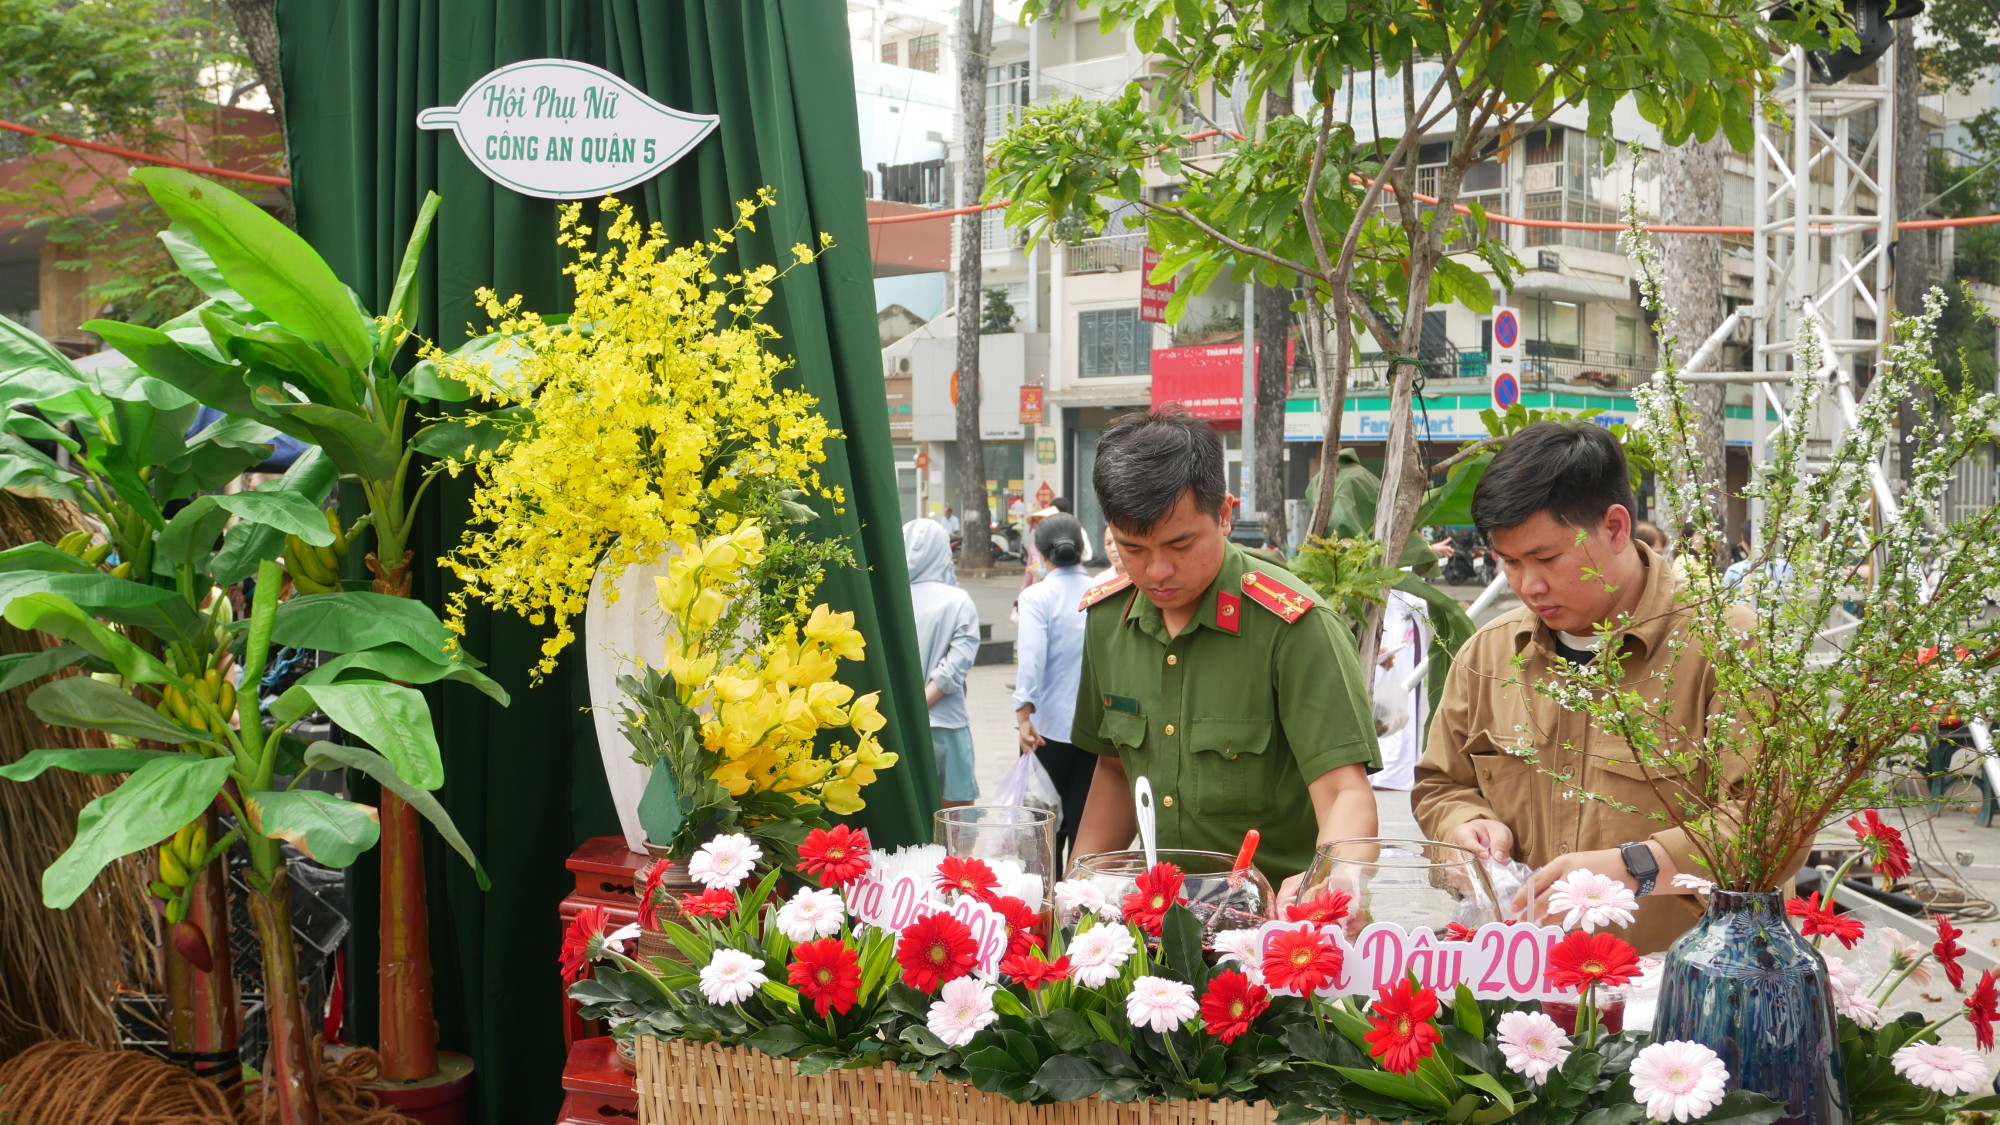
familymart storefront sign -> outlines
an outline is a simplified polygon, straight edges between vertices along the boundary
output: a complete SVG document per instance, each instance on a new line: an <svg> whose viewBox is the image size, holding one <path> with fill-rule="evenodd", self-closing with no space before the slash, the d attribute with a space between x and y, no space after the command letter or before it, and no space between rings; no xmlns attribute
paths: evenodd
<svg viewBox="0 0 2000 1125"><path fill-rule="evenodd" d="M609 71L569 60L543 59L518 62L494 71L470 86L455 106L428 108L417 116L420 129L453 130L466 157L494 181L528 196L566 200L596 198L650 179L690 151L718 125L719 117L685 112L660 104Z"/></svg>
<svg viewBox="0 0 2000 1125"><path fill-rule="evenodd" d="M1479 412L1493 407L1490 393L1440 394L1425 400L1426 408L1416 414L1418 436L1424 440L1450 442L1477 440L1489 436ZM1520 402L1529 409L1600 410L1593 420L1604 425L1635 422L1638 413L1631 396L1623 394L1580 394L1557 392L1524 392ZM1389 401L1387 396L1354 395L1349 398L1342 413L1341 441L1363 443L1386 441L1389 428ZM1324 436L1324 417L1315 398L1292 398L1287 404L1285 433L1287 441L1321 441ZM1751 441L1751 419L1748 407L1728 406L1724 437L1727 444L1747 447ZM1767 412L1767 426L1774 429L1778 423L1775 413Z"/></svg>

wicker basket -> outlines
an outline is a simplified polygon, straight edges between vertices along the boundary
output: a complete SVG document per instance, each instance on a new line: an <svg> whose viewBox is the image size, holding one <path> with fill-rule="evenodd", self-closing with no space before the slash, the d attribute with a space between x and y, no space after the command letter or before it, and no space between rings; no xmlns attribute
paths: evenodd
<svg viewBox="0 0 2000 1125"><path fill-rule="evenodd" d="M889 1065L801 1077L794 1063L742 1047L724 1048L696 1041L639 1037L637 1086L640 1125L1271 1125L1276 1112L1269 1104L1228 1101L1191 1101L1112 1103L1096 1098L1042 1106L1020 1104L941 1077L926 1083Z"/></svg>

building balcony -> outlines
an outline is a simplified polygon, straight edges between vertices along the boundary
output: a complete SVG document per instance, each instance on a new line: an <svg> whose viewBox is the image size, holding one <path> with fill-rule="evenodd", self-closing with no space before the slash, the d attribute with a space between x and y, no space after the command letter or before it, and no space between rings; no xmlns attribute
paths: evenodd
<svg viewBox="0 0 2000 1125"><path fill-rule="evenodd" d="M1071 275L1113 273L1139 270L1143 266L1144 238L1131 236L1114 236L1086 240L1067 245L1065 249L1065 273Z"/></svg>

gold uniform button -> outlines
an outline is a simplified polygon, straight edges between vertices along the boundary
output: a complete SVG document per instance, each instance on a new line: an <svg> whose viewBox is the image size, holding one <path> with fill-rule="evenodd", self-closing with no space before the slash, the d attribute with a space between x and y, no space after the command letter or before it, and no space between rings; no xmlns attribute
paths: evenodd
<svg viewBox="0 0 2000 1125"><path fill-rule="evenodd" d="M1171 724L1166 724L1164 728L1164 734L1167 736L1173 736L1175 733L1175 727Z"/></svg>
<svg viewBox="0 0 2000 1125"><path fill-rule="evenodd" d="M1166 658L1166 663L1171 666L1177 664L1178 660L1177 655L1173 654L1169 654Z"/></svg>
<svg viewBox="0 0 2000 1125"><path fill-rule="evenodd" d="M1171 808L1174 804L1174 800L1171 794L1163 797L1162 802L1164 807Z"/></svg>

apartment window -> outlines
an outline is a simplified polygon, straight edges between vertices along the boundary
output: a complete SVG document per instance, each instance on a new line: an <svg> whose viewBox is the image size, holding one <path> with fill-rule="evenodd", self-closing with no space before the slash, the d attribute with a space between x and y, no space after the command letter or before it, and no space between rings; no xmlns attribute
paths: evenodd
<svg viewBox="0 0 2000 1125"><path fill-rule="evenodd" d="M1636 318L1624 317L1615 317L1614 332L1614 349L1618 362L1627 365L1637 365L1639 358L1639 323Z"/></svg>
<svg viewBox="0 0 2000 1125"><path fill-rule="evenodd" d="M935 74L940 70L940 40L937 34L911 37L909 43L908 68Z"/></svg>
<svg viewBox="0 0 2000 1125"><path fill-rule="evenodd" d="M880 61L885 64L896 65L899 59L898 41L889 40L882 43Z"/></svg>
<svg viewBox="0 0 2000 1125"><path fill-rule="evenodd" d="M1582 331L1581 304L1556 300L1538 299L1530 337L1530 354L1547 357L1575 359L1578 355Z"/></svg>
<svg viewBox="0 0 2000 1125"><path fill-rule="evenodd" d="M1139 310L1135 308L1084 311L1079 314L1079 372L1082 377L1091 377L1150 374L1151 326L1139 319Z"/></svg>
<svg viewBox="0 0 2000 1125"><path fill-rule="evenodd" d="M989 67L987 73L986 103L987 107L987 139L989 143L1008 127L1022 108L1030 104L1028 63L1014 62Z"/></svg>
<svg viewBox="0 0 2000 1125"><path fill-rule="evenodd" d="M981 213L981 251L1005 251L1015 249L1014 233L1006 227L1004 219L1005 210L997 209Z"/></svg>

